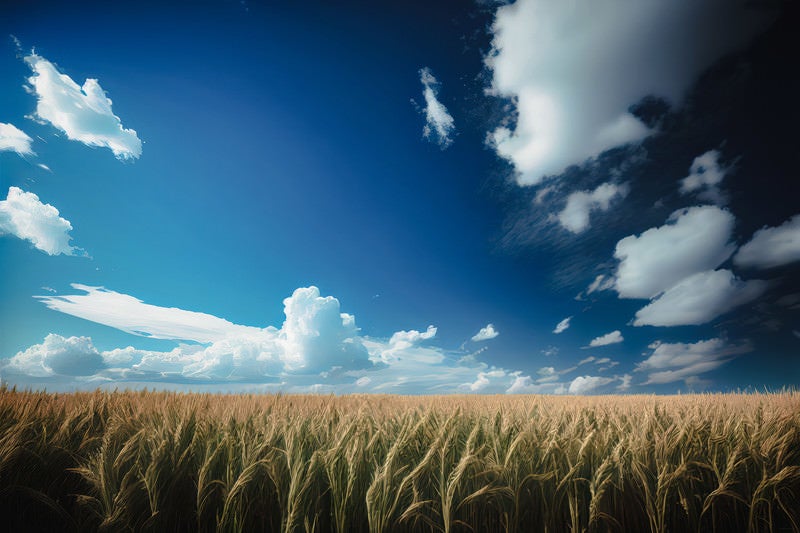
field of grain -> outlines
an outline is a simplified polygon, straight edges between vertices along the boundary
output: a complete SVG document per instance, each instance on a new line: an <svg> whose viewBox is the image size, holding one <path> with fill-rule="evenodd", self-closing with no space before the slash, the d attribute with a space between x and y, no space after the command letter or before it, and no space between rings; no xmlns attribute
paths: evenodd
<svg viewBox="0 0 800 533"><path fill-rule="evenodd" d="M367 396L217 395L147 392L54 394L21 392L0 390L0 506L5 530L146 531L658 531L800 531L800 393L715 395L570 397L524 396Z"/></svg>

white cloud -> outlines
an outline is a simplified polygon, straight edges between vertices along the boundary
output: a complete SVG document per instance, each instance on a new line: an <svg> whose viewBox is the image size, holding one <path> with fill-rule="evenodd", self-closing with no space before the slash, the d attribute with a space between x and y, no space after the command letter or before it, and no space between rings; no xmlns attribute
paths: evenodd
<svg viewBox="0 0 800 533"><path fill-rule="evenodd" d="M212 315L146 304L134 297L100 288L72 285L86 294L38 297L51 308L135 334L174 340L189 340L205 344L180 344L168 351L141 350L130 346L101 352L95 349L88 338L51 335L45 341L0 362L0 372L4 380L25 386L40 387L44 384L51 390L109 386L142 386L199 390L226 390L306 392L386 392L406 394L471 392L496 393L514 392L513 385L518 378L525 378L521 372L491 366L464 355L464 350L448 350L432 345L438 329L397 331L388 340L360 335L353 316L342 312L337 298L321 296L317 287L298 288L284 303L285 320L280 328L269 326L263 328L238 325ZM64 358L72 362L59 365L41 354L54 352L53 346L74 346ZM551 393L564 384L548 383L539 391ZM82 371L69 370L71 364Z"/></svg>
<svg viewBox="0 0 800 533"><path fill-rule="evenodd" d="M680 191L683 195L699 191L698 198L711 201L717 204L721 204L725 203L721 192L719 186L729 169L721 166L719 163L720 153L716 150L711 150L695 158L690 168L690 175L681 180Z"/></svg>
<svg viewBox="0 0 800 533"><path fill-rule="evenodd" d="M69 221L61 217L57 208L49 204L43 204L36 194L24 191L16 187L10 187L6 199L0 201L0 235L9 234L31 242L38 249L50 255L78 255L83 251L70 245L72 225Z"/></svg>
<svg viewBox="0 0 800 533"><path fill-rule="evenodd" d="M619 330L616 330L611 332L604 335L598 337L594 339L590 342L589 347L597 347L620 343L624 341L624 338Z"/></svg>
<svg viewBox="0 0 800 533"><path fill-rule="evenodd" d="M602 275L598 275L588 287L586 291L587 295L597 292L604 291L610 289L614 287L616 281L614 277Z"/></svg>
<svg viewBox="0 0 800 533"><path fill-rule="evenodd" d="M666 291L636 313L634 326L664 326L699 325L707 323L721 315L760 296L766 289L767 283L760 280L743 281L735 277L730 270L721 270L701 272L688 277Z"/></svg>
<svg viewBox="0 0 800 533"><path fill-rule="evenodd" d="M578 362L578 366L582 366L582 365L590 363L596 360L594 356L590 356L583 359Z"/></svg>
<svg viewBox="0 0 800 533"><path fill-rule="evenodd" d="M66 338L49 333L42 344L33 345L24 351L20 352L10 359L7 369L11 371L38 377L51 376L55 374L71 376L81 376L90 375L102 370L105 366L103 358L95 348L88 337L74 337Z"/></svg>
<svg viewBox="0 0 800 533"><path fill-rule="evenodd" d="M631 385L632 377L630 374L625 374L619 378L621 382L616 388L619 391L625 391L629 389Z"/></svg>
<svg viewBox="0 0 800 533"><path fill-rule="evenodd" d="M732 213L714 206L703 206L678 210L671 214L664 226L649 229L638 236L632 235L624 238L617 243L614 255L620 262L616 274L615 288L621 298L651 298L672 287L685 278L694 274L715 268L729 257L736 248L729 242L735 221Z"/></svg>
<svg viewBox="0 0 800 533"><path fill-rule="evenodd" d="M800 213L777 227L765 227L757 231L749 242L742 246L734 258L734 263L738 266L748 268L771 268L792 263L800 260Z"/></svg>
<svg viewBox="0 0 800 533"><path fill-rule="evenodd" d="M561 2L542 0L520 0L515 3L498 7L492 28L493 42L486 63L492 73L491 94L513 98L518 116L514 125L497 128L490 136L497 153L515 165L520 185L536 184L546 176L561 174L569 165L578 164L611 148L641 141L653 131L630 113L629 108L648 95L660 96L673 104L680 103L690 85L714 60L743 45L769 21L769 15L726 0L697 1L691 0L628 2L624 0Z"/></svg>
<svg viewBox="0 0 800 533"><path fill-rule="evenodd" d="M443 149L447 148L452 142L452 136L455 131L454 119L450 114L447 109L438 99L439 83L429 68L426 67L419 70L420 80L423 86L423 94L426 104L424 111L426 119L426 124L423 129L423 137L437 143Z"/></svg>
<svg viewBox="0 0 800 533"><path fill-rule="evenodd" d="M167 308L144 303L137 298L100 287L94 287L77 284L72 284L73 289L87 293L79 295L43 296L36 297L51 309L118 329L128 333L161 339L178 340L187 340L202 343L208 343L232 337L244 337L260 334L260 328L237 325L212 315L175 308Z"/></svg>
<svg viewBox="0 0 800 533"><path fill-rule="evenodd" d="M471 339L472 341L477 342L489 340L494 338L498 336L499 332L494 328L493 324L488 324L488 325L480 329L478 333L474 335Z"/></svg>
<svg viewBox="0 0 800 533"><path fill-rule="evenodd" d="M86 79L82 87L65 74L59 72L53 64L44 58L33 53L24 59L34 73L28 80L38 98L36 113L36 118L48 122L66 134L69 139L79 141L89 146L105 147L110 149L118 159L127 159L138 158L142 151L142 144L135 130L124 128L119 118L112 111L112 103L96 79Z"/></svg>
<svg viewBox="0 0 800 533"><path fill-rule="evenodd" d="M661 384L696 378L698 374L709 372L721 366L738 355L752 351L752 347L747 343L731 345L719 338L711 339L690 344L686 343L663 343L657 342L650 345L653 352L646 360L636 366L636 371L649 372L646 384Z"/></svg>
<svg viewBox="0 0 800 533"><path fill-rule="evenodd" d="M570 323L572 316L565 318L558 323L552 333L559 334L561 333L570 327Z"/></svg>
<svg viewBox="0 0 800 533"><path fill-rule="evenodd" d="M511 385L505 392L508 394L562 394L567 391L563 384L551 382L543 383L535 383L530 376L525 376L517 375Z"/></svg>
<svg viewBox="0 0 800 533"><path fill-rule="evenodd" d="M561 226L571 232L577 234L583 232L589 227L591 211L606 211L610 208L612 200L617 197L624 198L627 194L629 188L625 185L618 185L611 183L604 183L592 191L578 191L569 195L564 209L558 214L557 219Z"/></svg>
<svg viewBox="0 0 800 533"><path fill-rule="evenodd" d="M569 385L568 389L568 393L577 395L588 394L599 388L615 381L615 378L610 378L598 376L590 376L579 376L573 379Z"/></svg>
<svg viewBox="0 0 800 533"><path fill-rule="evenodd" d="M19 155L35 155L31 147L32 142L32 138L16 127L14 125L0 122L0 152L7 151L11 151L15 152Z"/></svg>

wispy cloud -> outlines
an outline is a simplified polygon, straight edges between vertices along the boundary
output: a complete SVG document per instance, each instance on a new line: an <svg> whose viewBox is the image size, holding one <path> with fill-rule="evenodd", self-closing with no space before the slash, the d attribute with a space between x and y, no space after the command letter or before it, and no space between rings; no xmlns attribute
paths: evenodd
<svg viewBox="0 0 800 533"><path fill-rule="evenodd" d="M419 71L420 77L420 81L423 87L423 95L426 104L423 111L426 118L426 124L423 129L423 137L436 143L443 149L447 148L453 141L452 137L455 132L455 127L454 120L446 108L438 99L438 94L440 85L429 68L425 67Z"/></svg>
<svg viewBox="0 0 800 533"><path fill-rule="evenodd" d="M726 203L726 200L720 189L720 185L723 179L729 170L727 167L723 167L720 163L720 152L716 150L711 150L695 158L690 168L690 174L680 182L680 192L683 194L696 193L700 199L710 201L719 205Z"/></svg>
<svg viewBox="0 0 800 533"><path fill-rule="evenodd" d="M567 330L570 326L570 322L573 317L571 316L563 319L557 324L553 331L554 334L559 334Z"/></svg>
<svg viewBox="0 0 800 533"><path fill-rule="evenodd" d="M616 198L624 198L627 194L629 188L625 185L619 185L611 183L604 183L592 191L580 191L569 194L565 207L556 217L560 225L565 229L576 234L581 233L590 227L590 214L594 211L607 211L611 206L612 201Z"/></svg>
<svg viewBox="0 0 800 533"><path fill-rule="evenodd" d="M119 117L112 112L112 103L96 79L88 78L81 87L69 76L59 71L51 62L34 52L24 58L34 74L27 79L38 98L35 118L49 123L66 134L67 138L81 142L89 146L105 147L110 149L118 159L134 159L140 157L142 150L142 144L135 130L124 128Z"/></svg>
<svg viewBox="0 0 800 533"><path fill-rule="evenodd" d="M61 217L58 209L51 205L42 203L36 194L24 191L17 187L10 187L6 199L0 201L0 235L9 234L32 243L34 247L50 255L82 255L84 251L70 245L72 225L69 221Z"/></svg>
<svg viewBox="0 0 800 533"><path fill-rule="evenodd" d="M699 374L706 373L721 366L736 356L752 351L752 347L749 343L731 344L720 338L714 338L708 340L691 343L666 343L656 342L650 345L652 351L651 355L636 367L636 372L648 372L648 378L645 384L661 384L696 379Z"/></svg>
<svg viewBox="0 0 800 533"><path fill-rule="evenodd" d="M12 151L21 156L28 155L35 155L31 147L32 142L32 138L14 125L6 123L0 123L0 152L7 151Z"/></svg>

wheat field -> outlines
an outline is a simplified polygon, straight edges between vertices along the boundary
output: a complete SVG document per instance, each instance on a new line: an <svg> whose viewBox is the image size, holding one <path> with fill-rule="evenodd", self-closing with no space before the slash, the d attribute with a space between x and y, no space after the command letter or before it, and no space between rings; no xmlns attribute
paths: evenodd
<svg viewBox="0 0 800 533"><path fill-rule="evenodd" d="M54 394L1 389L0 394L0 505L5 529L31 531L443 531L549 531L800 531L800 393L584 397L516 396L422 396L210 395L143 391Z"/></svg>

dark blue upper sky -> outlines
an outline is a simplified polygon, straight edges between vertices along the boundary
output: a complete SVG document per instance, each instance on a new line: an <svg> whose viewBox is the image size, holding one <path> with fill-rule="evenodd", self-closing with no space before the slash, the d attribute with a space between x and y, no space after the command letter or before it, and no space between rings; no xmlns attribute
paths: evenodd
<svg viewBox="0 0 800 533"><path fill-rule="evenodd" d="M798 78L787 51L797 44L795 7L746 8L721 1L649 3L646 7L611 1L601 13L590 1L562 7L534 0L509 5L347 2L344 6L218 1L187 4L18 2L1 7L0 33L7 38L0 62L0 370L3 382L52 389L142 385L214 390L429 392L663 392L792 386L799 380L800 220L796 140Z"/></svg>

